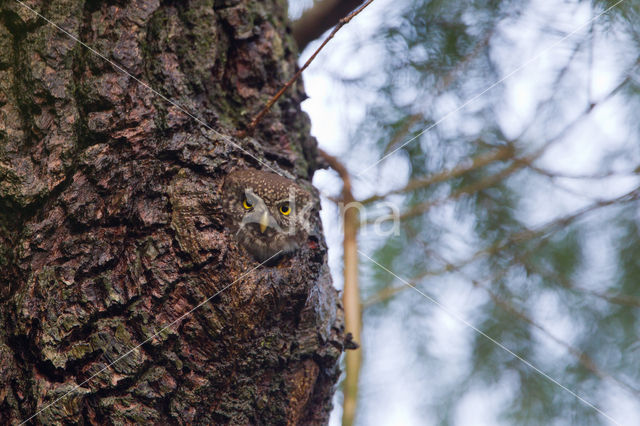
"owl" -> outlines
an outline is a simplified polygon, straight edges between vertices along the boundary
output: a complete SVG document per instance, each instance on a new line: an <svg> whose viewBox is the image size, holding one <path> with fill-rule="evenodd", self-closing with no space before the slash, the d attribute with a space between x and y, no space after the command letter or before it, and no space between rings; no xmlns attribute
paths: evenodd
<svg viewBox="0 0 640 426"><path fill-rule="evenodd" d="M250 169L233 172L226 176L223 188L223 203L227 216L227 222L238 242L256 261L270 266L278 263L284 256L292 253L303 245L314 228L314 203L310 193L291 180L273 173Z"/></svg>

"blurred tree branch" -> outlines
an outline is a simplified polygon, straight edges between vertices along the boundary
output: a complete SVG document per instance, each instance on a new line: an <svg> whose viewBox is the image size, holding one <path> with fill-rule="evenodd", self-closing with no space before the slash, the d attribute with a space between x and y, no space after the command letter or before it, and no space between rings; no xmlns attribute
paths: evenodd
<svg viewBox="0 0 640 426"><path fill-rule="evenodd" d="M345 330L360 347L346 351L346 376L343 389L344 396L342 425L349 426L353 424L356 412L359 375L362 357L361 333L362 323L361 304L358 280L358 247L357 243L358 223L358 210L354 204L355 200L352 193L350 176L345 166L335 157L319 149L320 155L339 175L343 183L341 199L341 211L343 219L344 236L343 241L344 282L343 295L343 302L345 314Z"/></svg>
<svg viewBox="0 0 640 426"><path fill-rule="evenodd" d="M454 270L461 275L475 287L483 289L489 296L496 305L540 331L550 339L567 350L583 367L595 374L602 379L607 379L617 384L637 397L639 396L639 390L624 381L601 369L589 355L556 336L546 328L534 320L526 313L521 309L515 307L513 303L501 296L484 283L475 279L465 272L448 261L438 253L434 252L433 255L438 257L441 262L445 264L448 270Z"/></svg>
<svg viewBox="0 0 640 426"><path fill-rule="evenodd" d="M404 193L427 187L434 184L450 180L498 161L503 161L512 157L514 152L512 145L507 145L497 150L475 157L470 164L460 164L450 170L446 170L439 172L427 177L412 179L408 184L401 188L390 191L384 194L372 196L361 201L362 204L367 205L386 198L391 195Z"/></svg>
<svg viewBox="0 0 640 426"><path fill-rule="evenodd" d="M385 147L382 154L385 155L394 150L396 146L402 142L406 135L410 132L412 127L419 122L423 122L422 127L425 127L425 118L423 114L418 113L408 115L398 130L394 132L390 140Z"/></svg>
<svg viewBox="0 0 640 426"><path fill-rule="evenodd" d="M532 161L534 158L528 157L518 160L515 159L509 166L497 173L488 176L481 180L465 186L455 191L446 197L438 199L425 201L410 208L398 216L399 220L403 221L423 214L433 207L448 201L457 199L464 195L476 193L482 190L493 186L526 166L527 162ZM381 218L376 217L361 223L361 226L377 223Z"/></svg>
<svg viewBox="0 0 640 426"><path fill-rule="evenodd" d="M362 4L364 0L321 0L315 2L311 8L305 11L301 17L292 24L292 34L301 52L311 41L318 38L326 31L337 24L345 16Z"/></svg>
<svg viewBox="0 0 640 426"><path fill-rule="evenodd" d="M577 285L568 278L556 273L547 270L543 270L540 266L534 264L524 255L514 254L514 259L527 270L548 281L555 282L566 289L576 292L582 293L594 297L599 298L609 303L636 308L640 308L640 299L636 296L628 294L615 294L588 289Z"/></svg>
<svg viewBox="0 0 640 426"><path fill-rule="evenodd" d="M615 383L635 396L639 396L640 391L628 383L604 370L586 353L558 337L508 300L492 290L489 286L465 273L463 269L467 262L456 264L450 262L438 253L434 251L429 253L445 265L442 269L425 273L409 281L409 285L404 284L400 286L384 288L373 297L368 299L363 304L363 309L381 302L410 287L418 287L420 281L427 276L439 276L446 272L455 272L460 274L475 287L483 289L497 306L543 333L551 340L562 347L586 369L601 378ZM505 268L486 281L496 281L502 278L509 269ZM597 292L592 294L600 296ZM640 188L635 189L637 193Z"/></svg>
<svg viewBox="0 0 640 426"><path fill-rule="evenodd" d="M487 292L474 292L483 302L479 312L490 315L484 326L522 354L533 357L548 348L557 354L544 361L546 368L559 375L568 368L562 381L572 389L599 391L598 384L612 380L638 397L632 361L609 362L611 355L632 345L640 298L635 297L638 221L636 211L640 188L621 193L639 185L637 171L636 122L633 118L640 92L633 78L637 73L636 55L621 57L616 64L607 64L607 53L628 51L624 41L609 39L629 17L619 16L615 26L595 21L602 7L591 7L593 22L570 32L569 21L557 15L498 7L476 9L485 13L477 15L453 3L421 2L401 5L373 42L390 57L356 67L362 74L350 81L356 95L377 89L361 125L374 142L357 141L359 150L376 148L383 156L400 146L405 137L419 139L401 153L410 177L384 189L375 188L361 201L367 210L359 226L376 225L362 230L360 246L371 240L376 259L414 277L413 285L437 284L466 273L469 284ZM505 404L505 416L515 424L542 418L537 424L580 418L579 423L592 414L561 397L525 373ZM420 302L404 295L392 304L381 306L407 287L372 272L372 282L359 282L364 296L362 309L381 303L366 314L390 322L412 310L420 310ZM542 52L526 72L494 91L446 126L437 126L441 111L502 79L523 57L552 43L559 52ZM487 388L505 378L507 369L492 364L500 359L493 349L476 341L470 347L478 357L472 372L488 373ZM426 405L445 394L447 406L437 405L435 417L446 424L466 382L461 379L443 391L431 380L427 385L435 396ZM543 294L559 298L558 319L578 326L574 329L557 328L544 317L544 305L526 303ZM414 370L426 371L443 357L427 344L417 343ZM378 212L391 203L402 233L375 233L387 216ZM415 318L404 323L407 337L418 336L425 323ZM541 27L540 34L521 35L520 29ZM363 380L359 390L362 405L369 381ZM602 67L613 69L611 76L603 85ZM395 177L390 164L383 177ZM606 254L592 261L604 244ZM436 261L440 252L451 261ZM369 378L367 361L362 374ZM590 113L607 101L603 109ZM428 138L417 138L431 130Z"/></svg>
<svg viewBox="0 0 640 426"><path fill-rule="evenodd" d="M616 94L629 82L631 77L627 75L623 80L597 102L589 103L582 112L553 137L547 141L533 153L521 158L513 158L515 152L512 141L497 151L476 157L470 165L460 165L450 170L443 171L425 178L415 178L402 188L390 191L382 195L375 195L361 201L365 205L384 199L390 195L408 192L452 179L474 170L481 168L498 161L512 159L512 163L503 170L457 190L446 197L435 200L428 200L410 208L399 216L399 220L405 220L425 213L431 208L444 202L457 199L466 194L471 194L492 186L505 179L514 173L526 167L535 170L533 162L541 156L550 146L563 138L581 122L598 106ZM376 223L381 218L373 218L361 223L360 226Z"/></svg>
<svg viewBox="0 0 640 426"><path fill-rule="evenodd" d="M520 244L539 237L543 238L554 233L559 228L565 227L586 214L604 207L636 201L640 198L640 186L618 197L611 199L598 201L569 215L558 218L540 226L534 230L527 229L513 234L501 241L479 250L466 259L455 264L446 264L444 268L425 272L413 278L410 282L416 282L428 276L440 276L452 271L457 271L483 257L492 256L512 248L516 243ZM385 301L408 287L403 286L389 287L385 288L369 298L362 303L363 309ZM627 296L615 296L603 295L602 293L587 291L593 295L615 303L621 303L620 299ZM627 301L622 304L635 306L635 302Z"/></svg>

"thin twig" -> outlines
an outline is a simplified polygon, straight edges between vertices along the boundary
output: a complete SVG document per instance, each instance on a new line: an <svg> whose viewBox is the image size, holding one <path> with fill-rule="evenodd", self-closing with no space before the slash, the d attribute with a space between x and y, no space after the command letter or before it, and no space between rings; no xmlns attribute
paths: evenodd
<svg viewBox="0 0 640 426"><path fill-rule="evenodd" d="M322 43L305 63L283 87L270 99L266 105L254 118L250 123L246 131L238 133L240 137L253 133L258 124L264 116L271 108L288 88L292 86L302 73L311 63L328 42L329 42L342 27L347 24L364 9L374 1L372 0L368 0L359 8L340 20L331 32Z"/></svg>

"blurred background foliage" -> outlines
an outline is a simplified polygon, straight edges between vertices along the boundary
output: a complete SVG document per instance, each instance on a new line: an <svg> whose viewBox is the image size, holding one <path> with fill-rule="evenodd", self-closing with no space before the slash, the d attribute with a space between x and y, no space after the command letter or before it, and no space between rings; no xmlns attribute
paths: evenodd
<svg viewBox="0 0 640 426"><path fill-rule="evenodd" d="M343 29L305 74L305 86L311 98L306 105L321 147L341 159L351 173L355 197L364 204L358 238L360 250L558 382L553 382L481 334L449 316L446 312L365 257L360 257L360 283L363 306L363 360L356 424L608 424L609 419L561 387L566 387L622 424L640 424L640 209L640 0L596 1L495 0L471 1L378 0ZM341 286L339 209L330 199L340 194L341 183L334 171L319 172L315 183L324 195L324 213L336 285ZM391 204L399 210L397 234L378 233L374 221L387 214ZM290 0L290 11L294 19L312 2ZM339 422L341 395L336 396L337 410L332 422ZM316 41L305 50L302 60L318 47Z"/></svg>

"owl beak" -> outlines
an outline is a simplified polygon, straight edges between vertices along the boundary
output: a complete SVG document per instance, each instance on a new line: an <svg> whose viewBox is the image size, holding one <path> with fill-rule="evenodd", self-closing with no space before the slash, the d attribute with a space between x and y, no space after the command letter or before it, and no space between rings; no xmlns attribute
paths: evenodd
<svg viewBox="0 0 640 426"><path fill-rule="evenodd" d="M269 213L266 211L265 211L260 218L259 225L260 223L260 229L261 233L264 233L268 226L269 222Z"/></svg>

